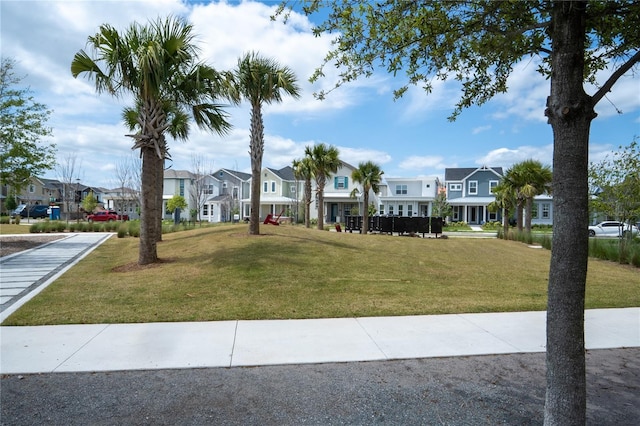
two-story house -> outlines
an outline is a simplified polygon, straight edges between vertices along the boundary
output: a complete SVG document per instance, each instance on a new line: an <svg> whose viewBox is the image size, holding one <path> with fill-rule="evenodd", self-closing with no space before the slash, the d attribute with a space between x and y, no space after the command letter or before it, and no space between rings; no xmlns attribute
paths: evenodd
<svg viewBox="0 0 640 426"><path fill-rule="evenodd" d="M356 196L352 196L354 188L360 189L356 194L362 194L361 187L355 186L351 177L352 173L355 168L349 164L341 161L336 173L327 177L323 193L324 201L324 206L318 206L317 199L317 186L312 179L312 195L314 198L310 206L310 218L317 219L323 213L324 223L334 223L344 219L344 217L352 214L354 207L358 207L358 214L361 214L363 207L363 199L362 195ZM374 195L370 194L369 200L376 205L378 205Z"/></svg>
<svg viewBox="0 0 640 426"><path fill-rule="evenodd" d="M385 178L380 187L378 215L392 215L412 217L422 216L426 217L430 216L433 208L433 201L435 200L440 183L438 177L408 178L395 177L391 178Z"/></svg>
<svg viewBox="0 0 640 426"><path fill-rule="evenodd" d="M294 175L293 170L289 165L278 170L270 168L264 168L261 172L261 181L260 210L259 217L263 220L269 213L276 216L281 215L295 218L301 201L298 197L301 195L302 182L296 179ZM245 217L249 217L251 199L244 199L245 209Z"/></svg>
<svg viewBox="0 0 640 426"><path fill-rule="evenodd" d="M185 170L178 170L168 169L164 171L163 182L163 218L167 219L171 219L171 214L167 209L167 202L176 195L182 196L187 203L188 207L180 212L180 219L189 220L190 218L190 211L197 208L191 197L192 192L192 187L195 176L193 173Z"/></svg>
<svg viewBox="0 0 640 426"><path fill-rule="evenodd" d="M483 166L479 168L445 168L445 180L447 201L453 210L451 220L455 222L462 221L472 224L480 224L491 221L500 221L500 212L489 212L486 207L496 199L493 193L494 188L498 185L503 175L502 167L491 167Z"/></svg>
<svg viewBox="0 0 640 426"><path fill-rule="evenodd" d="M244 207L244 199L249 197L250 189L250 174L222 168L209 175L203 177L203 184L202 189L204 200L200 214L201 220L212 222L225 222L235 220L241 220Z"/></svg>

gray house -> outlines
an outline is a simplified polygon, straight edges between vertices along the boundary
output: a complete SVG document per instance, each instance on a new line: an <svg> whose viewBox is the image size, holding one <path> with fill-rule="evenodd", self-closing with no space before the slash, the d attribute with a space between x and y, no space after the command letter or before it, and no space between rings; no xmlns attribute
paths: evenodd
<svg viewBox="0 0 640 426"><path fill-rule="evenodd" d="M445 182L447 201L453 209L451 220L455 222L462 221L472 224L481 224L492 221L501 221L500 212L489 212L486 207L495 200L493 190L503 177L503 171L501 167L491 167L483 166L479 168L445 168Z"/></svg>

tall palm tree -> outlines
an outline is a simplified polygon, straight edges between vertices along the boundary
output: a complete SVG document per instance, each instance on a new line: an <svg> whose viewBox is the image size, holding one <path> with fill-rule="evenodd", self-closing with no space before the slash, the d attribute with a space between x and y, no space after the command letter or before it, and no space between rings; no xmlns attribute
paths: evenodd
<svg viewBox="0 0 640 426"><path fill-rule="evenodd" d="M75 56L71 64L71 72L74 77L85 73L89 79L94 79L97 93L106 92L114 96L132 95L136 106L124 109L123 116L126 123L138 132L130 136L135 140L133 149L139 149L142 160L141 185L141 221L139 255L138 263L142 265L157 262L157 242L161 237L162 201L162 186L164 162L169 157L166 133L174 138L184 140L189 132L189 121L192 116L198 126L223 134L229 130L230 126L220 105L215 102L219 94L221 77L214 69L197 61L198 48L194 44L193 28L182 19L174 17L152 21L145 25L134 23L122 34L108 24L102 25L94 36L88 36L88 44L93 50L94 58L81 49Z"/></svg>
<svg viewBox="0 0 640 426"><path fill-rule="evenodd" d="M305 215L304 219L306 228L310 228L310 205L312 201L312 190L313 166L311 157L306 156L301 159L293 160L293 165L292 165L295 177L304 181L303 187L304 191Z"/></svg>
<svg viewBox="0 0 640 426"><path fill-rule="evenodd" d="M362 185L363 198L364 202L363 215L363 223L362 227L364 235L368 232L369 200L369 192L373 190L374 194L379 192L379 186L382 180L382 175L385 173L381 170L380 166L370 161L359 163L358 168L352 171L352 178L354 182Z"/></svg>
<svg viewBox="0 0 640 426"><path fill-rule="evenodd" d="M327 146L324 142L311 147L307 146L304 154L312 159L312 167L313 174L316 184L318 216L318 229L321 230L324 228L324 189L327 177L332 173L336 173L339 166L340 166L339 153L338 149L332 146Z"/></svg>
<svg viewBox="0 0 640 426"><path fill-rule="evenodd" d="M264 149L264 124L262 114L262 104L270 104L274 102L281 102L285 93L297 99L300 95L300 90L294 72L287 67L282 66L272 59L265 58L254 52L246 54L238 60L238 64L232 75L232 98L239 103L243 99L249 101L251 108L250 137L250 153L252 174L251 187L251 206L249 228L249 234L258 236L260 221L260 174L262 167L262 161Z"/></svg>

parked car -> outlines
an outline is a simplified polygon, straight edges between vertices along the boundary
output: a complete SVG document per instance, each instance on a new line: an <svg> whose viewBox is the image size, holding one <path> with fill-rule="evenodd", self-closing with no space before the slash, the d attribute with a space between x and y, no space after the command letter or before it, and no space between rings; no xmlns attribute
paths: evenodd
<svg viewBox="0 0 640 426"><path fill-rule="evenodd" d="M10 213L10 217L13 218L17 216L17 215L21 215L22 211L28 206L25 204L20 204Z"/></svg>
<svg viewBox="0 0 640 426"><path fill-rule="evenodd" d="M49 217L48 211L49 205L32 205L27 208L23 208L20 213L21 218L44 218Z"/></svg>
<svg viewBox="0 0 640 426"><path fill-rule="evenodd" d="M635 237L640 231L635 225L627 224L617 221L605 221L593 226L589 226L589 237L617 237L626 236L627 232L631 232Z"/></svg>
<svg viewBox="0 0 640 426"><path fill-rule="evenodd" d="M99 211L94 213L87 216L87 220L90 222L109 222L113 221L122 220L126 221L129 220L128 215L120 215L113 211Z"/></svg>

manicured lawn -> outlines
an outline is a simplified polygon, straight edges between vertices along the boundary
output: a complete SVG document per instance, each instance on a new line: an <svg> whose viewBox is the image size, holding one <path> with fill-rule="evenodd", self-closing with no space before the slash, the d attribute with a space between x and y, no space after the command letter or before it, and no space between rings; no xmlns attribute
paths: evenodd
<svg viewBox="0 0 640 426"><path fill-rule="evenodd" d="M26 225L6 224L1 224L0 227L0 234L5 234L3 235L12 234L28 234L30 230L30 226Z"/></svg>
<svg viewBox="0 0 640 426"><path fill-rule="evenodd" d="M136 267L138 239L113 237L9 318L3 325L180 321L341 317L542 310L546 309L546 291L550 251L533 249L522 243L495 239L428 239L380 235L366 235L320 231L299 226L261 226L261 236L248 236L245 224L198 229L165 235L158 249L162 263L144 268ZM587 288L587 308L640 306L640 276L636 268L590 259Z"/></svg>

